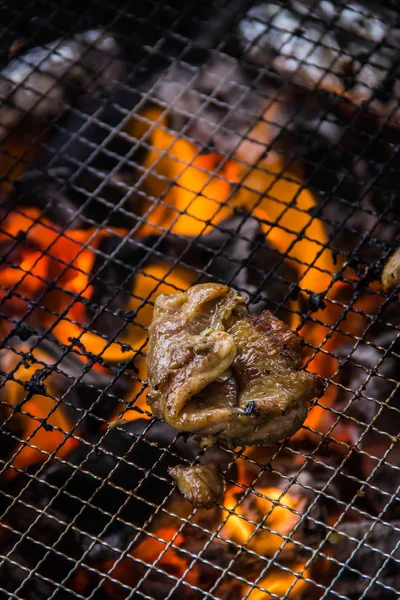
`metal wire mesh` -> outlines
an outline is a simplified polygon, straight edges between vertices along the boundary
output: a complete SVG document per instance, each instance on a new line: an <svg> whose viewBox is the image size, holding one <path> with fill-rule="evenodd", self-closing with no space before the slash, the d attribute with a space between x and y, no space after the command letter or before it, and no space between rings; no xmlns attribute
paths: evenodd
<svg viewBox="0 0 400 600"><path fill-rule="evenodd" d="M305 95L293 78L269 74L268 65L256 68L237 48L236 25L253 3L217 3L205 8L192 3L115 3L34 2L23 10L15 4L5 13L3 59L9 61L8 48L17 39L23 42L22 61L28 49L97 26L116 33L125 55L126 74L121 86L129 101L120 104L118 94L110 99L118 124L103 119L109 95L94 87L94 105L68 98L68 111L38 124L28 118L19 124L14 144L5 138L1 152L2 190L0 313L3 340L0 348L1 475L1 591L12 598L251 598L396 598L400 595L398 489L398 304L396 292L384 293L377 280L398 239L396 172L397 139L395 110L371 124L366 102L343 114L341 96L324 92L315 107L315 89ZM157 425L144 401L147 328L156 296L210 280L225 282L247 295L254 310L270 309L303 335L308 367L326 378L326 390L297 436L269 448L206 451ZM175 461L201 461L212 452L223 465L227 488L218 505L210 511L194 509L173 488L166 468ZM213 142L238 133L232 119L255 99L263 103L257 122L279 133L259 143L256 162L240 151L244 140L254 145L253 119L229 147L214 149ZM179 130L172 126L175 109L195 87L204 60L227 59L228 68L214 79L213 90L196 90L197 109L186 106ZM36 190L36 178L9 194L9 185L33 164L46 175ZM199 140L193 133L210 105L220 111L218 120L207 124L211 135ZM161 76L181 86L172 104L160 97L157 86ZM340 141L320 141L319 126L326 123L341 127ZM319 124L305 130L301 118L310 109ZM245 84L235 78L236 59L246 73ZM264 185L261 191L248 176L255 168ZM252 197L251 205L236 201L239 193ZM91 140L91 127L102 131L101 140ZM305 21L319 5L315 1L301 18ZM192 75L176 82L176 68ZM332 271L324 260L328 249L332 256ZM223 92L227 83L232 86L232 100ZM61 164L64 169L47 178L52 168ZM45 162L33 163L34 148ZM284 251L273 232L287 240ZM232 182L231 165L241 174ZM71 134L71 116L77 124Z"/></svg>

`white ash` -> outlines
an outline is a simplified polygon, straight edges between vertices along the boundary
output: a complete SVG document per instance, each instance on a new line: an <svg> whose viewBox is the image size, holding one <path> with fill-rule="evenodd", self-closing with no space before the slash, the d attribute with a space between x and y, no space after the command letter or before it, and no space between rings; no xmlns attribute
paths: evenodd
<svg viewBox="0 0 400 600"><path fill-rule="evenodd" d="M97 88L111 89L123 78L124 68L120 58L120 47L111 33L100 29L81 32L72 39L55 41L33 49L14 59L0 72L0 139L25 116L41 119L49 119L63 113L67 106L66 87L74 84L86 92L90 92Z"/></svg>
<svg viewBox="0 0 400 600"><path fill-rule="evenodd" d="M234 151L243 141L243 136L247 134L261 118L266 108L268 89L265 83L260 84L254 91L249 88L250 79L241 67L236 59L226 56L209 59L200 69L184 63L176 63L150 83L150 94L162 106L166 107L170 127L177 132L181 132L198 142L203 143L213 142L217 151L223 154Z"/></svg>
<svg viewBox="0 0 400 600"><path fill-rule="evenodd" d="M394 72L399 56L400 30L395 12L386 9L372 10L364 3L356 2L339 6L325 0L317 2L309 0L299 1L293 0L282 5L265 3L253 6L239 24L238 35L244 52L252 62L291 79L293 83L311 89L318 89L342 95L357 105L370 101L375 112L387 114L399 107L395 104L400 98L400 85ZM375 97L376 92L381 92L385 85L391 86L395 98L387 101Z"/></svg>

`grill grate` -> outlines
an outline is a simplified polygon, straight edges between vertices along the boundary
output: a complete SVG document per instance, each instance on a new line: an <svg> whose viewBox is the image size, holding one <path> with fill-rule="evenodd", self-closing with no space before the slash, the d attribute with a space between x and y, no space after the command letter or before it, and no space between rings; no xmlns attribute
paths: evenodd
<svg viewBox="0 0 400 600"><path fill-rule="evenodd" d="M297 79L255 64L241 50L236 27L254 3L216 1L205 8L197 3L122 2L33 1L26 7L18 2L4 11L0 61L6 66L13 41L22 40L21 61L33 47L68 38L88 28L104 28L117 37L125 75L106 90L94 69L84 83L71 80L65 90L66 111L38 121L29 113L1 143L0 297L0 419L0 536L1 562L0 589L9 598L58 599L206 598L215 599L396 598L400 595L399 566L400 558L398 415L398 293L384 293L378 281L384 263L399 244L397 169L398 140L397 105L376 117L376 92L368 102L353 103L324 89L304 89ZM269 308L304 337L307 367L326 378L326 395L315 403L301 432L272 448L203 450L194 442L154 421L144 401L146 334L155 297L208 279L228 283L247 295L253 311ZM219 505L209 511L194 509L179 497L166 472L169 464L208 460L223 464L227 487ZM299 18L303 27L321 4L315 0ZM343 32L337 18L322 33ZM282 43L274 58L282 54L287 29L278 27ZM279 15L299 3L277 3ZM325 43L319 38L312 43L319 52ZM302 40L307 32L288 30ZM65 74L53 84L64 85ZM394 12L392 28L399 27Z"/></svg>

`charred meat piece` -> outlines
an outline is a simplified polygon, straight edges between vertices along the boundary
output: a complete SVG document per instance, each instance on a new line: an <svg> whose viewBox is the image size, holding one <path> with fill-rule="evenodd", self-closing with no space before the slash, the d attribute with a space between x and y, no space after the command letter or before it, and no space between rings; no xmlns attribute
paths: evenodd
<svg viewBox="0 0 400 600"><path fill-rule="evenodd" d="M400 285L400 248L394 252L394 253L385 264L382 274L382 284L386 292L390 291L396 286Z"/></svg>
<svg viewBox="0 0 400 600"><path fill-rule="evenodd" d="M196 507L201 508L211 508L217 501L224 491L224 483L218 470L214 465L200 465L188 467L180 466L172 467L167 470L176 483L183 496Z"/></svg>
<svg viewBox="0 0 400 600"><path fill-rule="evenodd" d="M294 433L302 425L307 413L306 402L321 393L322 381L315 375L301 370L301 340L282 322L267 311L257 316L249 315L243 296L226 286L217 284L195 285L186 292L175 295L160 295L156 301L150 332L147 366L149 381L148 403L157 417L164 420L177 429L195 434L209 443L216 441L229 446L240 445L271 444Z"/></svg>
<svg viewBox="0 0 400 600"><path fill-rule="evenodd" d="M2 102L0 113L0 137L4 136L24 117L28 115L35 118L48 119L63 113L67 105L69 86L82 91L89 92L97 88L111 88L122 78L124 70L120 57L120 47L111 33L100 29L93 29L78 34L72 39L55 41L33 49L10 62L1 72L0 95Z"/></svg>

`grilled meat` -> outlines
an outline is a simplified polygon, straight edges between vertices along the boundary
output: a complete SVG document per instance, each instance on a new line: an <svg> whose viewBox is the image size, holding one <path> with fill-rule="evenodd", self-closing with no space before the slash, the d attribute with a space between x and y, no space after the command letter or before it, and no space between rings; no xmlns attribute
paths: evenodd
<svg viewBox="0 0 400 600"><path fill-rule="evenodd" d="M263 444L271 444L294 433L302 424L307 414L306 402L321 393L321 380L315 375L301 370L301 340L270 312L264 312L258 316L249 315L244 298L237 292L224 285L202 283L178 295L160 295L156 301L153 320L151 325L147 363L149 382L148 402L155 415L179 430L193 433L211 443L217 441L228 446Z"/></svg>
<svg viewBox="0 0 400 600"><path fill-rule="evenodd" d="M385 264L382 274L382 283L385 291L387 292L400 284L400 248L398 248Z"/></svg>
<svg viewBox="0 0 400 600"><path fill-rule="evenodd" d="M178 465L167 470L176 483L183 496L196 507L203 508L211 508L222 494L224 490L224 483L217 468L213 465L200 465L187 467Z"/></svg>

